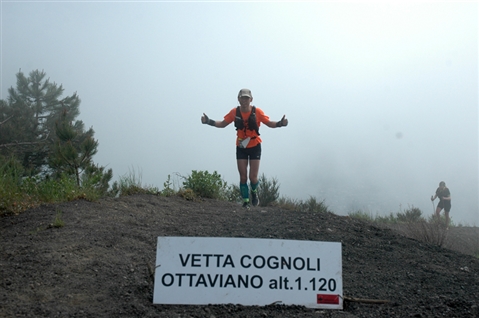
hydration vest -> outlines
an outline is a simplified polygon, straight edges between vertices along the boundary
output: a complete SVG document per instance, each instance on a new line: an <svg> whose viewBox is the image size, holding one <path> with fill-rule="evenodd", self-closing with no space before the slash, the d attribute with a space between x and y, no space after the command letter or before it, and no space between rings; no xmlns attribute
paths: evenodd
<svg viewBox="0 0 479 318"><path fill-rule="evenodd" d="M249 117L247 121L248 130L252 130L256 131L256 132L259 137L259 128L256 119L256 115L255 113L256 107L252 105L252 109ZM239 105L236 109L235 126L237 131L242 129L246 130L245 124L241 114L240 108Z"/></svg>

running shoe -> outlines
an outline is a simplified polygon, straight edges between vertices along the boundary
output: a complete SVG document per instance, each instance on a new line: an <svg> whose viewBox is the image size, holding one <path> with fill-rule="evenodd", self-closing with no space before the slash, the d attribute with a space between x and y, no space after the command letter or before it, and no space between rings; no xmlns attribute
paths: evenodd
<svg viewBox="0 0 479 318"><path fill-rule="evenodd" d="M249 202L245 201L242 206L244 208L248 210L250 209L250 205Z"/></svg>
<svg viewBox="0 0 479 318"><path fill-rule="evenodd" d="M259 204L259 200L257 191L252 191L251 193L252 201L252 205L254 206L258 206Z"/></svg>

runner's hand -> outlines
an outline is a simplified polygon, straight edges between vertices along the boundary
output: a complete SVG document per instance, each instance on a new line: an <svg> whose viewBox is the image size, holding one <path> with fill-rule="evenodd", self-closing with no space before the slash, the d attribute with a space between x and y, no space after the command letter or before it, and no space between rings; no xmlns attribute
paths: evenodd
<svg viewBox="0 0 479 318"><path fill-rule="evenodd" d="M204 112L203 115L201 119L203 124L208 124L208 125L216 127L216 121L208 118L208 117Z"/></svg>
<svg viewBox="0 0 479 318"><path fill-rule="evenodd" d="M207 124L209 120L208 116L204 113L203 112L203 116L201 118L202 124Z"/></svg>
<svg viewBox="0 0 479 318"><path fill-rule="evenodd" d="M288 125L288 121L285 117L285 115L283 115L282 119L280 121L276 122L276 127L281 127L286 126Z"/></svg>

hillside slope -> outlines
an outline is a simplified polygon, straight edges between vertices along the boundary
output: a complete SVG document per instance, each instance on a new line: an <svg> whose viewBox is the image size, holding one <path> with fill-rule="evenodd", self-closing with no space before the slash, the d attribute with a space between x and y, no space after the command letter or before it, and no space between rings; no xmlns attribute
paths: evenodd
<svg viewBox="0 0 479 318"><path fill-rule="evenodd" d="M0 250L0 317L388 317L479 317L479 259L403 237L390 230L377 228L362 221L329 213L324 214L286 211L272 207L243 210L236 204L211 200L193 202L177 197L168 198L151 195L136 195L127 197L103 199L98 202L77 201L40 207L15 216L0 218L1 245ZM356 298L389 301L383 305L345 300L345 310L317 310L296 306L270 305L266 307L230 305L186 306L152 305L153 279L151 274L155 264L157 236L245 237L342 242L344 296ZM50 227L59 212L65 225L59 228Z"/></svg>

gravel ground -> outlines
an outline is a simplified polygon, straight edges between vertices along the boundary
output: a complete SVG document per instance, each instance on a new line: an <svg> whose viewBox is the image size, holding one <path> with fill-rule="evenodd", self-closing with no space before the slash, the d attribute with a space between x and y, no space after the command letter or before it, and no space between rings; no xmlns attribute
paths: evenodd
<svg viewBox="0 0 479 318"><path fill-rule="evenodd" d="M390 229L381 229L363 221L329 213L298 212L282 210L276 207L259 207L246 211L232 203L209 200L187 201L179 197L163 197L152 195L136 195L120 198L108 198L95 202L79 201L43 206L29 210L19 215L0 218L0 227L2 242L0 249L0 317L254 317L479 317L479 258L407 238ZM157 236L239 237L342 242L344 310L311 309L300 306L271 305L265 306L246 306L234 304L197 306L189 305L153 305L154 268ZM55 217L60 214L65 226L56 228L52 226ZM461 228L454 228L454 238L459 241ZM373 303L364 300L381 300L385 303Z"/></svg>

